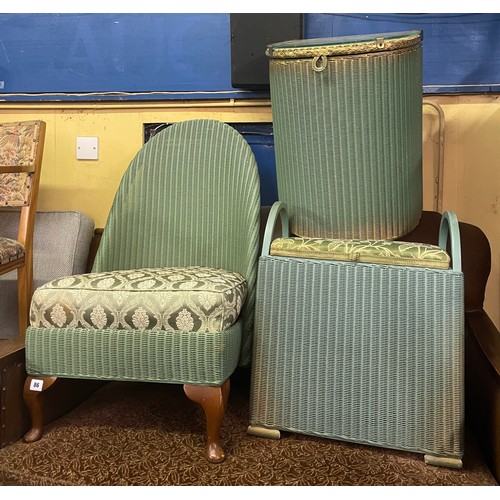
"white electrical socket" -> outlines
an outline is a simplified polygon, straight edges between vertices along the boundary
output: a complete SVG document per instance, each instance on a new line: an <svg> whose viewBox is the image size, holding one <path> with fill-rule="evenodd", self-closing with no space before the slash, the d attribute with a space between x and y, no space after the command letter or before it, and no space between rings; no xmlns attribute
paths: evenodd
<svg viewBox="0 0 500 500"><path fill-rule="evenodd" d="M77 160L98 160L98 137L76 137L76 156Z"/></svg>

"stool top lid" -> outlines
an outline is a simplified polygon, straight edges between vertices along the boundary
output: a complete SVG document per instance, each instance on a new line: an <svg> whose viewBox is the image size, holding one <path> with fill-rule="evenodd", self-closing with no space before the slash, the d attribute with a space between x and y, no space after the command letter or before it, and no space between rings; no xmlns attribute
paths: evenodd
<svg viewBox="0 0 500 500"><path fill-rule="evenodd" d="M412 31L383 33L308 39L292 40L275 43L268 45L266 51L266 55L271 58L285 59L292 58L302 58L324 56L351 55L395 50L407 48L420 44L423 38L422 31L418 30Z"/></svg>

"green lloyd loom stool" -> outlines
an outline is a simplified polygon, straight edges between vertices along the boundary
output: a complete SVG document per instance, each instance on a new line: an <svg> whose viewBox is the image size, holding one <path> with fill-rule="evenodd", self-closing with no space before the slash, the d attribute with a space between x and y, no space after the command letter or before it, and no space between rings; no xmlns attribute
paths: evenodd
<svg viewBox="0 0 500 500"><path fill-rule="evenodd" d="M279 202L271 210L259 264L251 389L249 434L279 437L282 430L423 453L427 462L460 467L463 453L463 362L464 298L458 230L455 214L444 215L440 247L394 241L416 228L422 212L422 62L421 31L281 42L268 46ZM272 242L274 225L280 214L284 237ZM449 230L452 244L452 267L445 247Z"/></svg>
<svg viewBox="0 0 500 500"><path fill-rule="evenodd" d="M38 288L32 298L30 323L26 337L26 368L29 375L23 392L32 418L32 427L24 437L30 443L42 437L42 396L58 377L109 380L123 380L183 384L186 395L204 408L207 422L206 458L213 463L225 459L220 440L220 430L230 389L229 378L236 367L250 363L259 234L260 192L257 164L249 145L241 135L228 125L214 120L194 120L174 124L153 137L133 159L120 184L106 224L91 273L60 278Z"/></svg>
<svg viewBox="0 0 500 500"><path fill-rule="evenodd" d="M252 371L249 434L279 439L281 430L390 448L423 453L427 463L461 468L464 448L463 433L464 406L464 295L458 224L454 213L445 213L441 222L439 246L383 240L351 240L290 237L286 205L277 201L270 212L259 264ZM282 217L283 237L271 241L278 215ZM448 234L451 235L451 262L447 249Z"/></svg>

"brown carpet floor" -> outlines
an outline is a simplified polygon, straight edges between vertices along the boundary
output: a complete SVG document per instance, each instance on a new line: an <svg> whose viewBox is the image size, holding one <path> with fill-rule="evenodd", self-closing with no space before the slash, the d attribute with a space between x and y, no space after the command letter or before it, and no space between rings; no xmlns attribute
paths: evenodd
<svg viewBox="0 0 500 500"><path fill-rule="evenodd" d="M185 397L181 386L172 385L110 382L73 410L46 427L44 437L36 443L26 444L20 441L0 450L0 485L11 486L62 485L131 486L201 485L344 486L354 485L407 486L493 486L498 484L485 464L474 440L467 434L463 469L459 470L424 465L422 455L283 432L281 440L271 440L247 435L248 415L248 374L234 376L229 403L223 426L222 441L227 459L221 464L210 464L204 458L205 420L201 409Z"/></svg>

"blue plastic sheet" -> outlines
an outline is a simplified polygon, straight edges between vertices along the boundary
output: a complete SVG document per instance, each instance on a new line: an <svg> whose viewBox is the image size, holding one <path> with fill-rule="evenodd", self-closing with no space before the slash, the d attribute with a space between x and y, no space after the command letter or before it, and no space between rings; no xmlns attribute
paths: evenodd
<svg viewBox="0 0 500 500"><path fill-rule="evenodd" d="M418 29L423 31L423 76L424 92L431 93L470 92L500 92L500 14L361 14L310 14L306 16L305 37L309 38L405 31Z"/></svg>
<svg viewBox="0 0 500 500"><path fill-rule="evenodd" d="M69 14L0 14L0 100L171 99L268 97L268 92L253 92L232 88L231 81L230 14ZM500 92L500 14L344 14L314 13L304 15L305 38L310 38L403 31L418 29L423 31L424 66L423 70L424 92Z"/></svg>

